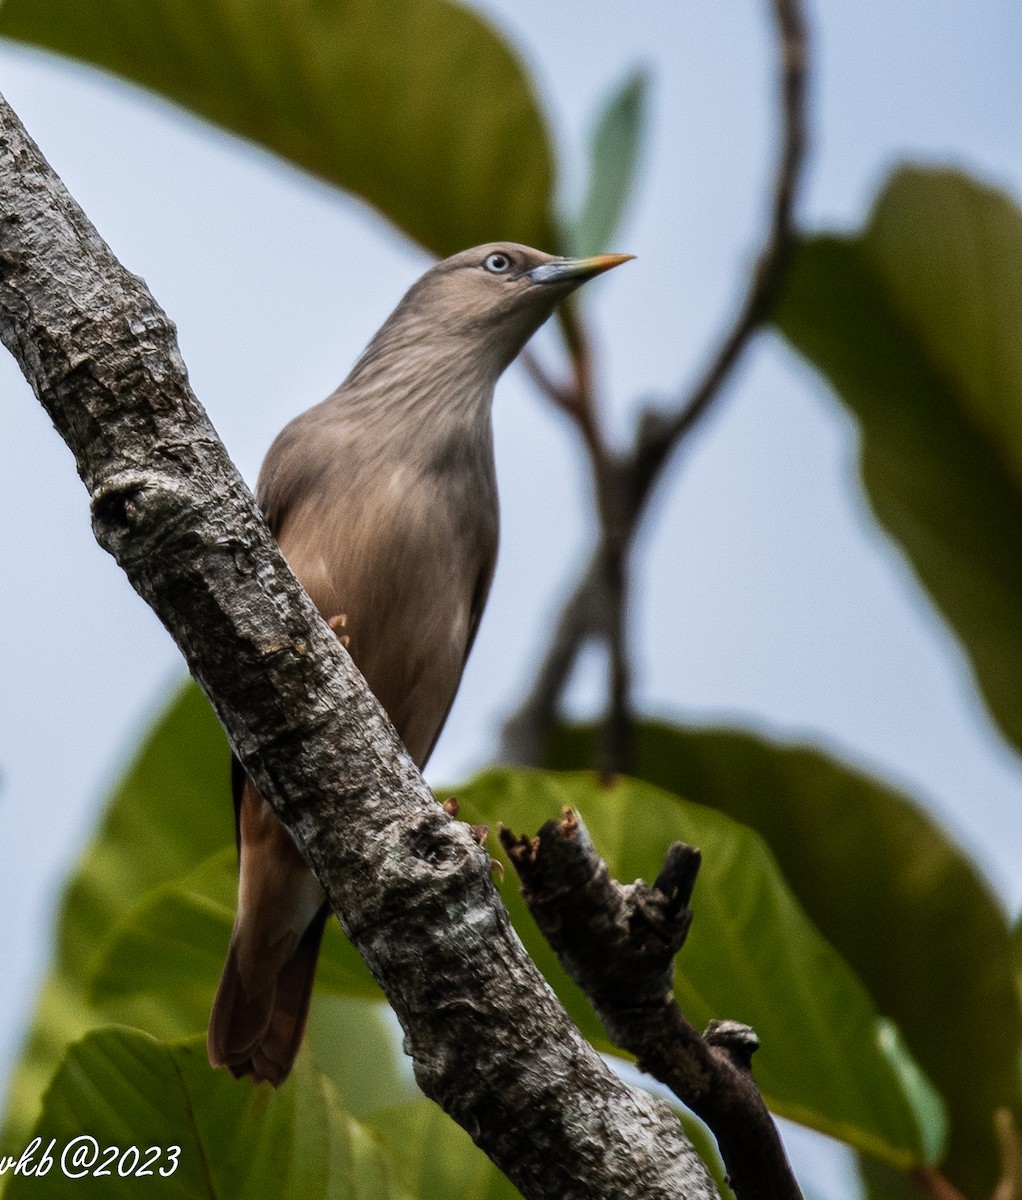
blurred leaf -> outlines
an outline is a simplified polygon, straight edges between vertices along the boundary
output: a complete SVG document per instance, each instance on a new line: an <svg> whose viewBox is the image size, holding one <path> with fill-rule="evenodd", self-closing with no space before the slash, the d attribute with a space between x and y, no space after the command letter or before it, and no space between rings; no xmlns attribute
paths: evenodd
<svg viewBox="0 0 1022 1200"><path fill-rule="evenodd" d="M397 1165L397 1176L408 1190L421 1200L512 1200L522 1195L474 1144L468 1134L431 1101L421 1098L412 1102L368 1114L366 1121L383 1137Z"/></svg>
<svg viewBox="0 0 1022 1200"><path fill-rule="evenodd" d="M134 1030L108 1029L94 1032L72 1047L48 1091L36 1131L44 1147L55 1138L54 1165L45 1178L46 1197L137 1197L149 1184L165 1197L206 1200L210 1197L283 1200L313 1197L377 1200L407 1195L394 1181L393 1167L382 1145L347 1114L333 1086L301 1055L291 1078L277 1092L208 1068L204 1045L196 1041L170 1047ZM71 1178L60 1169L61 1149L84 1134L93 1137L101 1150L97 1158L78 1167L97 1170L106 1162L108 1146L121 1150L107 1166L109 1176ZM36 1177L16 1176L8 1183L7 1200L26 1200L41 1195ZM150 1167L154 1176L144 1180L134 1174L150 1157L152 1146L163 1151ZM175 1160L171 1146L179 1146L176 1169L166 1177Z"/></svg>
<svg viewBox="0 0 1022 1200"><path fill-rule="evenodd" d="M919 1200L922 1194L908 1175L895 1171L885 1164L863 1156L859 1156L858 1163L859 1174L866 1200Z"/></svg>
<svg viewBox="0 0 1022 1200"><path fill-rule="evenodd" d="M58 925L58 955L72 977L83 982L91 970L90 958L100 949L101 935L132 911L140 896L187 873L217 850L234 843L234 821L230 790L230 753L220 726L200 690L189 681L156 721L111 796L95 836L67 890Z"/></svg>
<svg viewBox="0 0 1022 1200"><path fill-rule="evenodd" d="M529 79L519 60L486 21L448 0L163 0L151 3L120 0L6 0L0 12L0 34L100 66L137 83L368 201L415 240L442 257L472 244L509 238L552 250L558 249L550 215L553 166L547 130Z"/></svg>
<svg viewBox="0 0 1022 1200"><path fill-rule="evenodd" d="M1016 981L1019 995L1020 1005L1022 1005L1022 918L1021 916L1014 926L1013 939L1015 958Z"/></svg>
<svg viewBox="0 0 1022 1200"><path fill-rule="evenodd" d="M184 875L225 844L233 844L233 816L229 786L229 754L224 736L201 692L190 682L156 723L115 790L97 832L68 885L58 915L55 960L44 987L25 1050L11 1081L0 1144L22 1144L38 1112L42 1091L71 1042L81 1037L89 1027L110 1018L89 1007L86 990L96 956L110 933L149 891ZM177 1000L187 1005L187 997L180 993ZM121 1019L135 1019L121 1011Z"/></svg>
<svg viewBox="0 0 1022 1200"><path fill-rule="evenodd" d="M859 974L880 1010L896 1022L912 1053L942 1095L951 1123L945 1170L967 1195L986 1195L992 1190L996 1159L991 1113L1001 1105L1017 1108L1019 1093L1015 1067L1022 1038L1022 1022L1013 989L1010 935L1003 912L972 864L917 806L893 790L810 749L773 744L746 734L724 730L687 731L645 722L637 730L637 770L644 779L722 811L756 830L767 840L800 904L826 937ZM560 732L551 756L552 765L567 766L590 761L596 730L583 728Z"/></svg>
<svg viewBox="0 0 1022 1200"><path fill-rule="evenodd" d="M337 1088L347 1109L362 1120L380 1108L401 1104L423 1096L412 1075L410 1060L401 1052L401 1030L389 1006L380 1000L364 1000L325 992L317 986L310 1013L305 1039L314 1062Z"/></svg>
<svg viewBox="0 0 1022 1200"><path fill-rule="evenodd" d="M147 992L172 999L182 980L189 980L206 998L200 1026L204 1027L210 1002L223 967L235 913L237 894L236 852L233 846L224 848L181 880L162 885L147 894L139 906L112 930L94 964L89 981L89 999L92 1004L104 1004L138 992ZM336 920L327 924L316 980L317 992L321 989L354 997L382 999L382 994L360 956L341 931Z"/></svg>
<svg viewBox="0 0 1022 1200"><path fill-rule="evenodd" d="M633 189L634 179L647 122L648 73L642 70L632 73L608 99L596 123L589 151L589 177L586 195L577 218L569 224L572 253L581 256L596 255L609 249Z"/></svg>
<svg viewBox="0 0 1022 1200"><path fill-rule="evenodd" d="M196 1030L206 1021L210 1001L222 968L233 919L237 888L234 847L225 847L182 879L163 884L145 894L138 906L117 923L102 942L85 981L87 1002L96 1007L139 993L150 993L169 1004L185 979L206 996L205 1012L197 1016Z"/></svg>
<svg viewBox="0 0 1022 1200"><path fill-rule="evenodd" d="M728 1017L752 1024L763 1042L755 1061L756 1078L773 1110L904 1167L924 1157L920 1129L896 1074L878 1047L878 1015L860 982L802 914L759 836L728 818L637 781L620 779L605 788L590 774L561 775L522 771L496 771L457 791L463 817L473 823L502 821L518 832L532 834L567 805L580 811L613 875L623 881L656 878L669 843L681 839L703 850L703 864L694 900L696 919L678 963L674 989L685 1012L700 1027L712 1018ZM526 911L511 869L501 888L519 934L577 1023L598 1049L614 1050L583 996L565 975Z"/></svg>
<svg viewBox="0 0 1022 1200"><path fill-rule="evenodd" d="M722 1200L735 1200L734 1194L729 1185L725 1165L721 1157L715 1137L706 1124L685 1107L665 1087L660 1090L664 1093L666 1102L671 1104L684 1129L685 1133L703 1162Z"/></svg>
<svg viewBox="0 0 1022 1200"><path fill-rule="evenodd" d="M782 332L824 375L861 422L863 481L878 519L906 553L922 583L962 641L989 709L1007 737L1022 749L1022 627L1022 247L1022 212L1003 194L952 171L901 170L887 184L863 233L855 238L820 237L808 240L800 249L776 319Z"/></svg>
<svg viewBox="0 0 1022 1200"><path fill-rule="evenodd" d="M879 1021L878 1044L881 1051L894 1069L918 1119L923 1142L925 1161L931 1163L939 1161L943 1153L948 1127L946 1109L939 1094L912 1057L897 1026L886 1017Z"/></svg>

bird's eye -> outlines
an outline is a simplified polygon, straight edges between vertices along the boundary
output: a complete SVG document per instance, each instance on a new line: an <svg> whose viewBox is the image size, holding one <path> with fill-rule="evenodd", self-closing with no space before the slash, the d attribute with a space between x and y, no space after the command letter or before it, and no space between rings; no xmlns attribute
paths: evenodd
<svg viewBox="0 0 1022 1200"><path fill-rule="evenodd" d="M495 274L499 274L506 273L512 265L510 257L506 254L501 252L493 252L485 260L483 265L486 270Z"/></svg>

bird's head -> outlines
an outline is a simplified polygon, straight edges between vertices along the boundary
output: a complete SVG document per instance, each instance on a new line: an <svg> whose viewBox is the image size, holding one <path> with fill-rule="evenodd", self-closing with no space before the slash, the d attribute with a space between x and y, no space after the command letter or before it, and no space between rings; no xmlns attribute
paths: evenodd
<svg viewBox="0 0 1022 1200"><path fill-rule="evenodd" d="M576 259L553 256L517 243L499 242L468 249L438 263L411 287L388 323L437 352L454 357L469 356L475 359L475 365L495 379L507 366L562 299L586 281L634 257L630 255L608 254Z"/></svg>

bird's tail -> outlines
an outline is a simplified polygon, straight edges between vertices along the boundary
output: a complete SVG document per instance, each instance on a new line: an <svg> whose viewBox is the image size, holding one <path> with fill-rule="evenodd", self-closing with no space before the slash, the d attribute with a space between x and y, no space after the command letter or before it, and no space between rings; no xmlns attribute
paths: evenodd
<svg viewBox="0 0 1022 1200"><path fill-rule="evenodd" d="M321 938L329 911L317 882L301 858L293 842L249 780L245 782L239 813L239 903L228 954L212 1009L207 1040L210 1064L229 1069L236 1078L249 1073L256 1082L267 1081L278 1087L290 1072L304 1035Z"/></svg>

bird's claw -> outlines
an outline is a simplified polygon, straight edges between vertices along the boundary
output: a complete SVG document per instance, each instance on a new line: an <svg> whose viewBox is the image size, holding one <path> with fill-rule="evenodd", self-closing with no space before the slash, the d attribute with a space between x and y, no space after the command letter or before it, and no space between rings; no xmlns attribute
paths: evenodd
<svg viewBox="0 0 1022 1200"><path fill-rule="evenodd" d="M331 630L338 638L341 644L346 647L349 645L350 639L349 635L340 631L345 629L347 622L347 618L346 614L338 614L328 620L328 625Z"/></svg>

